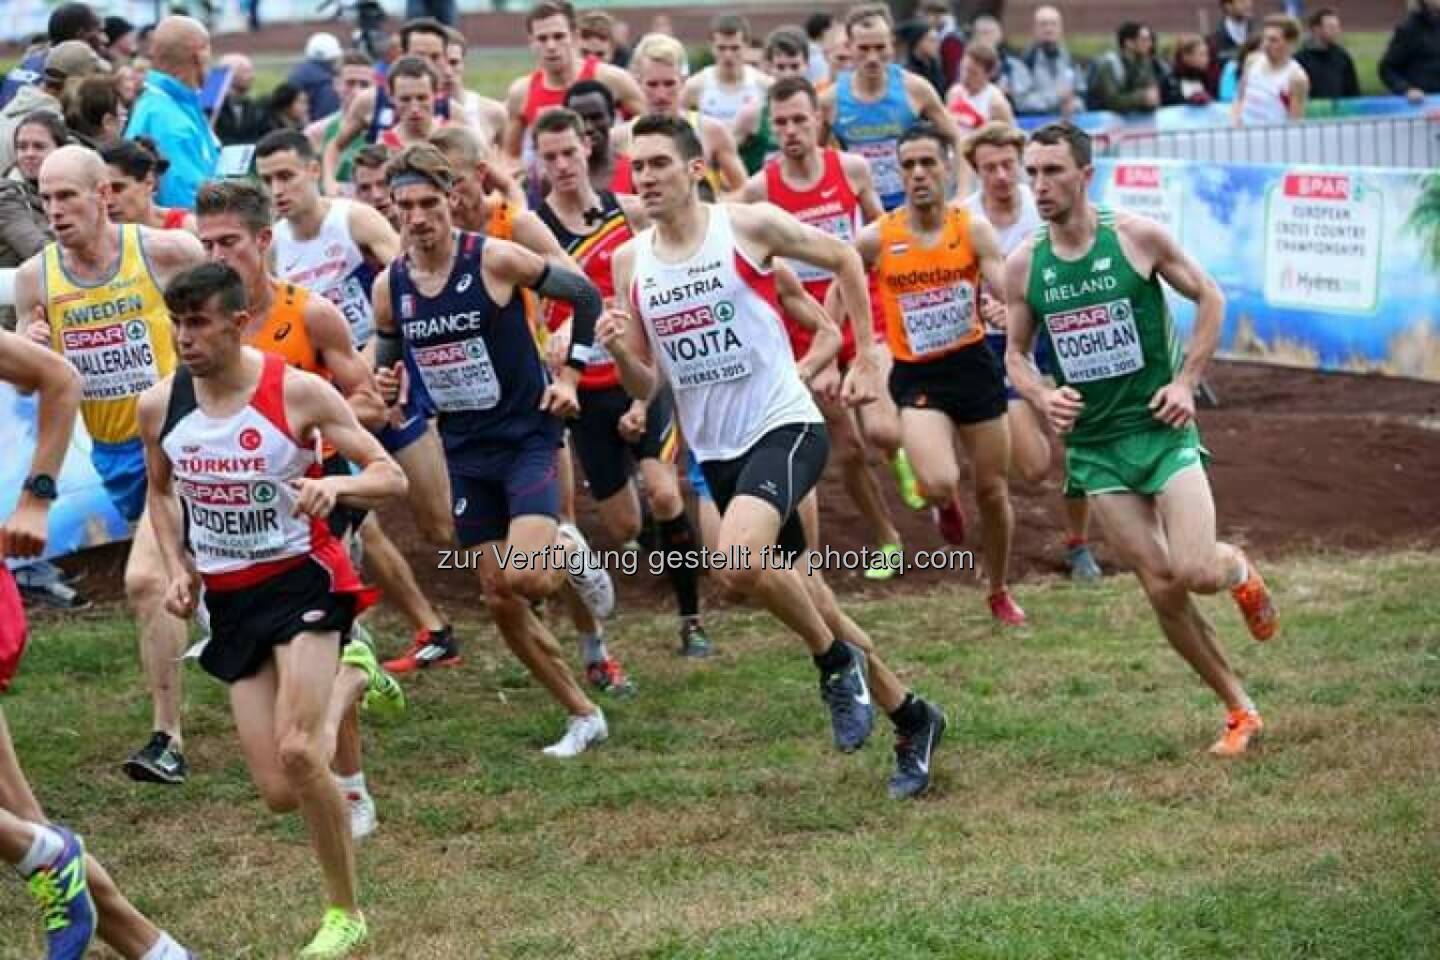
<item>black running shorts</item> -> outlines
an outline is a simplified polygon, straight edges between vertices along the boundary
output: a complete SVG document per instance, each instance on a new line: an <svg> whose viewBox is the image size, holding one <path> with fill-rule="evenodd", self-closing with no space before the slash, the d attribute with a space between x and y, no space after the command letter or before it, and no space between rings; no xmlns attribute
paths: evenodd
<svg viewBox="0 0 1440 960"><path fill-rule="evenodd" d="M647 410L645 434L633 445L621 436L618 429L620 418L629 410L632 400L621 386L580 392L580 414L570 427L571 441L594 500L604 501L624 489L641 460L652 459L674 462L677 443L671 395L668 390L661 391L651 402Z"/></svg>
<svg viewBox="0 0 1440 960"><path fill-rule="evenodd" d="M889 389L897 407L936 410L948 415L958 424L974 424L994 419L1007 413L1008 404L1002 367L988 345L982 341L935 360L919 363L894 361L889 379Z"/></svg>
<svg viewBox="0 0 1440 960"><path fill-rule="evenodd" d="M722 515L733 497L744 495L756 497L772 505L782 517L782 526L775 542L791 556L806 549L806 540L796 507L818 482L828 458L830 440L823 422L783 425L765 434L745 453L732 460L702 462L701 468L714 500Z"/></svg>

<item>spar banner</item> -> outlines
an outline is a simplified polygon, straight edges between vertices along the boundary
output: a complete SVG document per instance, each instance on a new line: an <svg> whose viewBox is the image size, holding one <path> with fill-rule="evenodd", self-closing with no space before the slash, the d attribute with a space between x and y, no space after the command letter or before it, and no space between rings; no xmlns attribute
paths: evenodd
<svg viewBox="0 0 1440 960"><path fill-rule="evenodd" d="M91 463L89 435L78 418L59 480L59 496L49 513L49 539L46 556L56 557L130 536L129 526L113 505ZM0 448L8 451L0 461L0 516L10 516L28 474L36 437L37 396L21 396L11 385L0 383Z"/></svg>
<svg viewBox="0 0 1440 960"><path fill-rule="evenodd" d="M1219 352L1225 356L1314 369L1371 372L1440 382L1440 173L1381 169L1194 164L1186 161L1097 160L1091 196L1097 202L1135 211L1164 223L1219 283L1228 299ZM1194 305L1170 293L1178 327L1187 335L1194 321Z"/></svg>

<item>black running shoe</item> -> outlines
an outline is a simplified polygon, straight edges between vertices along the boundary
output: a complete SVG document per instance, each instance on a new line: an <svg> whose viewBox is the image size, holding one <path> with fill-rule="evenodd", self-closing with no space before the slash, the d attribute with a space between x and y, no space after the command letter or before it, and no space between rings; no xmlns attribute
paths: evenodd
<svg viewBox="0 0 1440 960"><path fill-rule="evenodd" d="M680 645L678 650L679 656L698 659L708 658L713 652L712 647L704 628L698 620L687 620L682 623L680 631Z"/></svg>
<svg viewBox="0 0 1440 960"><path fill-rule="evenodd" d="M130 757L123 765L124 772L133 780L169 785L183 784L187 776L187 765L183 755L173 744L172 738L164 732L155 731L147 745Z"/></svg>
<svg viewBox="0 0 1440 960"><path fill-rule="evenodd" d="M864 652L847 643L852 662L842 670L832 672L822 671L820 682L821 698L829 708L835 745L842 753L854 752L863 746L873 727L874 711L868 686L868 667Z"/></svg>
<svg viewBox="0 0 1440 960"><path fill-rule="evenodd" d="M946 728L946 723L943 713L933 705L924 702L926 721L919 729L907 735L897 734L895 747L896 771L889 782L889 794L892 799L904 799L918 796L928 789L931 778L931 759L934 751L942 739Z"/></svg>

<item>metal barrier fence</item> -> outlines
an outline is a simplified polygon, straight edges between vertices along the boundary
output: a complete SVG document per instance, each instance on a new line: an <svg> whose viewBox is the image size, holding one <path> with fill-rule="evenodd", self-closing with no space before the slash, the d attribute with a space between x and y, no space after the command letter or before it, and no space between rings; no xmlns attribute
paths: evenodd
<svg viewBox="0 0 1440 960"><path fill-rule="evenodd" d="M1105 138L1101 152L1106 156L1151 159L1176 159L1215 164L1298 164L1425 169L1440 168L1440 114L1425 116L1388 117L1304 122L1277 126L1156 131L1123 130Z"/></svg>

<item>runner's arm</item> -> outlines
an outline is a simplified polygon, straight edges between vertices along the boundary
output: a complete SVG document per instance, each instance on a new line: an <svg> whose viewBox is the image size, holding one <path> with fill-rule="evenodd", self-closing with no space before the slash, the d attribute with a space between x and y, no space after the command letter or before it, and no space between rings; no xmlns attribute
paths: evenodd
<svg viewBox="0 0 1440 960"><path fill-rule="evenodd" d="M574 386L585 366L584 358L594 341L596 323L604 306L598 290L582 272L543 259L536 253L516 243L491 239L487 244L481 270L494 282L490 285L502 291L507 287L517 291L521 288L533 289L542 296L569 303L572 310L570 351L559 377Z"/></svg>
<svg viewBox="0 0 1440 960"><path fill-rule="evenodd" d="M16 330L30 340L48 348L52 347L51 327L48 320L48 309L41 296L41 282L42 256L37 254L24 262L17 270L14 285L14 307L17 319Z"/></svg>
<svg viewBox="0 0 1440 960"><path fill-rule="evenodd" d="M24 393L39 392L36 439L27 476L46 475L57 481L70 443L81 394L81 382L78 373L64 358L42 346L10 333L0 332L0 380L12 384ZM28 490L21 490L13 513L0 526L0 553L7 557L35 556L43 552L47 539L47 518L53 501L36 496Z"/></svg>
<svg viewBox="0 0 1440 960"><path fill-rule="evenodd" d="M523 76L513 81L508 91L505 103L507 118L501 143L504 158L513 167L518 168L522 157L525 123L523 115L524 103L528 85L528 77Z"/></svg>
<svg viewBox="0 0 1440 960"><path fill-rule="evenodd" d="M372 287L373 318L376 326L376 335L374 339L374 366L376 380L382 402L390 409L400 402L401 384L401 372L397 369L403 360L403 337L394 320L389 296L390 272L387 268L378 275Z"/></svg>
<svg viewBox="0 0 1440 960"><path fill-rule="evenodd" d="M203 247L196 235L183 231L161 230L142 227L139 232L145 258L151 266L156 284L162 289L177 275L187 269L205 262L206 258Z"/></svg>
<svg viewBox="0 0 1440 960"><path fill-rule="evenodd" d="M777 261L773 266L778 298L783 312L813 335L809 348L797 364L797 369L803 381L808 385L811 379L832 363L843 345L843 339L838 327L824 307L814 299L787 265Z"/></svg>
<svg viewBox="0 0 1440 960"><path fill-rule="evenodd" d="M725 192L736 192L743 186L747 177L744 167L739 158L734 136L724 124L707 118L702 118L702 126L710 164L719 176L722 188Z"/></svg>
<svg viewBox="0 0 1440 960"><path fill-rule="evenodd" d="M632 398L649 402L660 387L660 378L657 374L643 328L639 309L632 296L633 286L634 240L626 242L613 256L612 265L615 288L622 304L607 312L597 327L597 335L615 362L623 387Z"/></svg>
<svg viewBox="0 0 1440 960"><path fill-rule="evenodd" d="M137 421L144 447L147 483L146 507L168 579L189 582L193 574L193 565L190 561L185 547L180 504L173 491L172 464L160 445L160 432L163 426L174 377L168 377L143 392L137 406Z"/></svg>
<svg viewBox="0 0 1440 960"><path fill-rule="evenodd" d="M322 191L329 196L338 192L337 172L344 152L357 137L363 134L369 123L369 116L374 111L377 93L373 88L357 95L343 114L336 138L325 145L322 155Z"/></svg>
<svg viewBox="0 0 1440 960"><path fill-rule="evenodd" d="M733 197L735 202L748 204L768 201L768 189L764 169L750 176Z"/></svg>
<svg viewBox="0 0 1440 960"><path fill-rule="evenodd" d="M596 73L596 79L603 83L611 90L616 102L617 110L626 117L636 117L646 112L643 95L634 77L627 71L608 64L601 64Z"/></svg>
<svg viewBox="0 0 1440 960"><path fill-rule="evenodd" d="M512 226L512 238L515 243L539 255L548 262L575 272L581 272L580 267L564 249L554 235L534 211L521 209L514 218Z"/></svg>
<svg viewBox="0 0 1440 960"><path fill-rule="evenodd" d="M697 110L701 91L703 87L703 79L701 73L697 73L687 78L682 87L681 98L681 111Z"/></svg>
<svg viewBox="0 0 1440 960"><path fill-rule="evenodd" d="M386 411L373 375L354 345L347 322L337 307L323 297L312 296L307 299L304 318L307 333L325 368L330 371L336 387L346 399L360 422L372 430L384 425Z"/></svg>
<svg viewBox="0 0 1440 960"><path fill-rule="evenodd" d="M337 503L366 510L378 509L388 501L406 495L408 487L406 476L371 432L362 426L337 390L318 376L300 371L287 371L285 382L285 403L288 420L297 427L297 435L308 440L317 433L334 447L338 454L362 469L358 473L302 479L294 483L301 491L298 505L302 511L316 516L316 511L304 509L308 501L316 499L306 488L324 486ZM318 512L328 516L328 509Z"/></svg>
<svg viewBox="0 0 1440 960"><path fill-rule="evenodd" d="M1291 120L1304 120L1311 88L1311 82L1307 74L1302 68L1293 74L1290 86L1290 100L1288 106L1288 113Z"/></svg>
<svg viewBox="0 0 1440 960"><path fill-rule="evenodd" d="M1195 322L1185 351L1184 363L1176 379L1192 391L1198 388L1206 367L1218 346L1226 305L1224 294L1211 276L1184 250L1167 230L1151 221L1136 217L1126 217L1119 228L1138 241L1137 245L1155 252L1154 270L1178 293L1196 304Z"/></svg>
<svg viewBox="0 0 1440 960"><path fill-rule="evenodd" d="M377 267L386 267L401 253L400 236L385 218L384 214L367 203L352 203L347 221L351 237L367 260Z"/></svg>
<svg viewBox="0 0 1440 960"><path fill-rule="evenodd" d="M863 221L869 224L884 214L883 205L876 190L868 162L864 158L854 154L841 153L842 167L853 192L860 204Z"/></svg>
<svg viewBox="0 0 1440 960"><path fill-rule="evenodd" d="M1033 362L1033 350L1036 333L1036 318L1027 298L1027 284L1030 271L1033 245L1027 239L1005 262L1003 288L1007 304L1005 368L1015 390L1039 411L1045 411L1047 388Z"/></svg>
<svg viewBox="0 0 1440 960"><path fill-rule="evenodd" d="M1005 261L995 229L989 222L979 217L972 217L969 221L969 229L971 245L979 264L982 281L996 298L1002 301L1006 299Z"/></svg>

